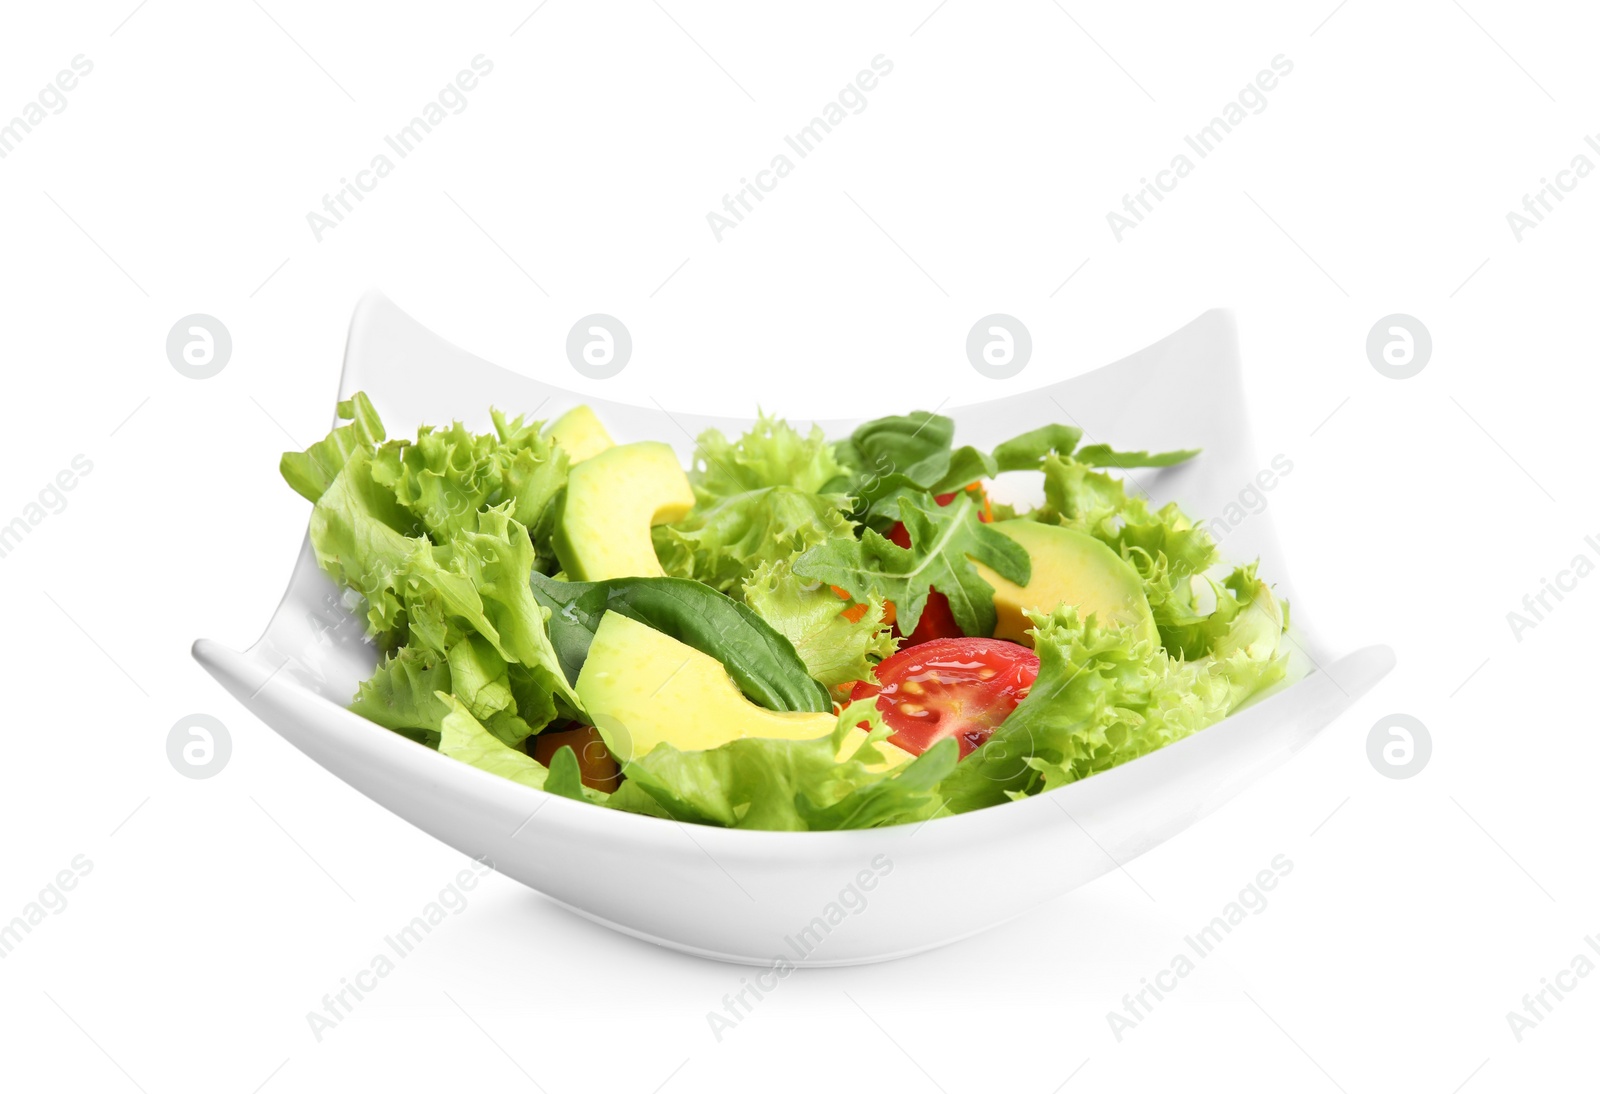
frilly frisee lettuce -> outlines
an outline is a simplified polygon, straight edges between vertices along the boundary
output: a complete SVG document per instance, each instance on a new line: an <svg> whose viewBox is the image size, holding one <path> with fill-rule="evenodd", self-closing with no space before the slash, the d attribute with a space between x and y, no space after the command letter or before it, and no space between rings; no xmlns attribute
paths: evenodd
<svg viewBox="0 0 1600 1094"><path fill-rule="evenodd" d="M1142 755L1212 724L1284 679L1286 609L1249 565L1216 579L1217 546L1174 505L1157 508L1103 468L1169 467L1193 452L1121 452L1082 441L1076 426L1032 430L988 452L954 445L951 419L924 412L876 420L836 443L765 416L743 437L702 434L691 476L696 504L684 521L655 531L656 548L668 573L696 580L697 609L671 579L632 579L573 588L556 576L549 542L571 461L534 423L493 412L493 432L423 427L414 440L389 440L371 401L359 393L339 405L341 424L309 450L283 456L283 477L314 504L309 537L321 567L364 599L365 622L384 657L351 703L353 711L456 759L528 786L618 809L728 827L817 830L901 823L988 806L1065 785ZM831 737L803 741L744 738L707 751L681 751L666 743L624 765L625 780L611 795L583 786L571 749L558 750L547 769L523 749L528 736L583 714L571 681L596 617L620 605L646 617L682 601L695 616L683 641L710 643L730 627L746 637L745 692L775 708L816 709L793 698L806 677L838 694L895 650L886 615L891 601L909 632L932 588L946 595L964 632L992 633L992 593L968 562L975 558L1017 584L1027 584L1031 563L1025 550L987 525L962 487L1002 471L1041 470L1046 501L1026 518L1080 529L1110 546L1135 570L1157 621L1160 641L1062 609L1030 617L1042 670L1030 693L982 748L960 763L953 740L889 770L880 744L889 731L871 698L842 708ZM903 521L913 546L901 549L881 533ZM841 762L837 751L864 724L866 740ZM551 608L576 611L552 641Z"/></svg>
<svg viewBox="0 0 1600 1094"><path fill-rule="evenodd" d="M1218 561L1217 547L1206 529L1192 522L1173 502L1154 510L1145 496L1129 494L1123 481L1069 457L1052 454L1043 457L1045 504L1029 516L1048 523L1060 523L1095 536L1118 552L1136 571L1168 652L1191 658L1207 653L1206 635L1215 631L1213 613L1201 611L1203 586L1215 594L1219 585L1206 575Z"/></svg>
<svg viewBox="0 0 1600 1094"><path fill-rule="evenodd" d="M492 411L494 434L474 434L458 422L438 431L423 425L413 443L384 445L374 456L373 478L391 489L402 506L417 516L428 535L439 542L473 529L475 514L483 508L505 504L511 517L528 528L535 526L565 481L568 465L567 454L539 435L538 425Z"/></svg>
<svg viewBox="0 0 1600 1094"><path fill-rule="evenodd" d="M340 404L339 415L352 420L304 453L287 453L281 463L286 480L315 502L308 535L323 570L363 596L369 632L388 654L354 700L354 709L377 722L429 743L438 740L446 710L434 693L450 693L498 738L513 746L580 704L560 669L540 610L529 585L537 554L527 527L514 513L540 520L565 479L566 458L528 423L494 414L495 434L473 435L458 424L444 431L421 430L418 442L386 441L382 423L363 394Z"/></svg>
<svg viewBox="0 0 1600 1094"><path fill-rule="evenodd" d="M795 557L761 563L743 582L744 603L791 642L812 677L831 689L870 678L876 662L893 654L896 645L887 621L886 601L879 595L868 595L855 612L846 612L844 603L825 582L800 578L793 569Z"/></svg>
<svg viewBox="0 0 1600 1094"><path fill-rule="evenodd" d="M1279 649L1284 620L1275 598L1249 567L1235 571L1223 584L1216 614L1218 633L1209 653L1195 660L1173 659L1149 638L1139 638L1134 628L1102 625L1095 617L1083 621L1071 607L1031 616L1040 672L1028 695L1000 725L982 748L975 750L938 788L947 809L955 814L1054 789L1142 756L1217 722L1245 700L1284 679L1288 657Z"/></svg>
<svg viewBox="0 0 1600 1094"><path fill-rule="evenodd" d="M416 538L388 576L385 594L401 606L406 638L359 690L355 708L375 721L425 739L438 732L443 710L428 699L429 689L451 693L499 738L515 746L562 714L574 714L581 707L561 668L549 638L545 618L529 587L534 550L526 529L508 515L509 502L475 514L478 530L460 533L443 545ZM328 548L313 527L313 545L320 559ZM365 465L358 455L346 470L359 472ZM338 497L337 483L324 497Z"/></svg>
<svg viewBox="0 0 1600 1094"><path fill-rule="evenodd" d="M722 592L737 595L745 578L761 564L784 558L798 549L837 538L853 538L853 528L843 515L850 505L847 496L823 489L844 472L819 426L804 436L780 419L763 415L749 432L732 441L715 428L698 437L690 479L697 502L684 520L653 530L656 548L666 573L703 582Z"/></svg>

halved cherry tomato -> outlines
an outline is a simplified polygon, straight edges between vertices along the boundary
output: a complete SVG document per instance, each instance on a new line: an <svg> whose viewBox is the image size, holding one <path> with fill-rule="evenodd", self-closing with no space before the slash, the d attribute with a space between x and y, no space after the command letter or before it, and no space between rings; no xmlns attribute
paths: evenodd
<svg viewBox="0 0 1600 1094"><path fill-rule="evenodd" d="M1039 672L1039 659L1031 650L1013 642L989 638L946 638L907 647L879 664L874 671L878 682L858 681L850 692L852 701L877 695L877 706L894 732L888 740L900 748L919 756L936 742L951 737L957 738L962 759L981 746L1027 694Z"/></svg>
<svg viewBox="0 0 1600 1094"><path fill-rule="evenodd" d="M590 726L575 726L565 730L544 732L528 740L528 750L535 760L548 767L556 752L563 746L571 746L577 758L581 782L590 788L609 793L617 790L621 781L620 767L608 749L598 730Z"/></svg>
<svg viewBox="0 0 1600 1094"><path fill-rule="evenodd" d="M927 604L915 627L909 635L903 635L897 626L894 631L895 636L911 644L919 644L939 639L961 637L965 634L956 623L947 596L931 588ZM980 522L992 522L992 510L987 494L981 483L975 482L964 488L966 492L976 495L976 500L981 501ZM911 545L910 534L902 522L895 522L885 536L901 548L909 549ZM950 504L957 495L956 491L934 496L940 507Z"/></svg>

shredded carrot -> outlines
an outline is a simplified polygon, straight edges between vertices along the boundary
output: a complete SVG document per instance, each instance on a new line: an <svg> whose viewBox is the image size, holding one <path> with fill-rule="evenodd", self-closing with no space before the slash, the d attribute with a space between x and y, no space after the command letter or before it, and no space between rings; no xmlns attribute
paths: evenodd
<svg viewBox="0 0 1600 1094"><path fill-rule="evenodd" d="M859 622L864 616L868 609L868 604L856 603L843 610L841 614L847 621L853 624Z"/></svg>
<svg viewBox="0 0 1600 1094"><path fill-rule="evenodd" d="M850 600L851 597L847 590L836 585L829 585L832 592L842 600Z"/></svg>
<svg viewBox="0 0 1600 1094"><path fill-rule="evenodd" d="M989 497L981 482L974 482L965 487L965 491L977 494L982 503L982 510L980 516L980 521L988 523L993 521L993 510Z"/></svg>

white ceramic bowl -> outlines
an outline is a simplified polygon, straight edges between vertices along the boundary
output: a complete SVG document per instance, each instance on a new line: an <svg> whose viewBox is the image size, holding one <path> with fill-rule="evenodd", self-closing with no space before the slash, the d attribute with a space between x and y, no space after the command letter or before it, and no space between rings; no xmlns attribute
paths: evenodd
<svg viewBox="0 0 1600 1094"><path fill-rule="evenodd" d="M205 638L195 643L194 657L252 712L319 764L402 818L579 914L636 937L702 956L749 964L848 965L911 955L991 928L1131 860L1197 821L1298 750L1393 667L1387 647L1369 647L1335 660L1318 647L1297 613L1294 640L1313 668L1304 679L1189 739L1066 788L1000 807L895 828L822 833L729 831L622 813L542 793L441 756L344 709L376 658L340 591L320 571L304 546L284 598L259 641L242 653ZM960 442L987 446L1048 421L1075 420L1091 439L1130 448L1202 447L1204 455L1181 468L1140 477L1156 500L1180 499L1190 514L1217 515L1261 470L1250 448L1232 317L1212 310L1161 342L1112 365L1059 384L953 411ZM714 425L733 432L747 423L636 407L580 397L482 361L427 331L380 294L358 305L350 330L339 397L365 389L394 433L455 418L486 426L489 405L546 418L588 401L619 440L666 439L688 460L689 434ZM1230 559L1262 558L1262 573L1287 593L1285 564L1265 511L1231 530L1222 547ZM843 435L856 422L822 422L831 435Z"/></svg>

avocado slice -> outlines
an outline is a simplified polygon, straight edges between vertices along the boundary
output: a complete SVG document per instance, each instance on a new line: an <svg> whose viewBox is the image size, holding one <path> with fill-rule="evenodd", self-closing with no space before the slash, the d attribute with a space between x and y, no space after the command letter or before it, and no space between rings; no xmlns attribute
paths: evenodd
<svg viewBox="0 0 1600 1094"><path fill-rule="evenodd" d="M699 582L678 578L623 578L602 582L580 582L550 578L535 571L528 575L533 598L550 611L548 623L551 642L566 678L575 685L594 635L608 610L626 616L719 660L749 700L770 710L828 712L834 709L828 689L814 679L788 639L749 607Z"/></svg>
<svg viewBox="0 0 1600 1094"><path fill-rule="evenodd" d="M1019 587L975 560L971 562L979 576L993 588L997 620L994 636L1031 646L1033 642L1026 632L1032 625L1023 611L1049 612L1062 605L1075 606L1082 618L1094 614L1103 622L1134 624L1140 636L1159 642L1158 631L1135 569L1107 545L1088 534L1069 528L1021 518L993 523L992 527L1026 548L1033 564L1029 584Z"/></svg>
<svg viewBox="0 0 1600 1094"><path fill-rule="evenodd" d="M705 751L744 737L811 741L832 734L837 720L833 713L771 711L747 700L718 660L636 620L608 610L597 628L575 687L580 699L611 753L624 763L647 754L663 741L682 751ZM891 759L875 766L884 770L910 760L911 756L885 741L875 747ZM866 735L855 727L838 753L841 760L854 752Z"/></svg>
<svg viewBox="0 0 1600 1094"><path fill-rule="evenodd" d="M652 542L650 527L680 520L694 507L694 496L688 478L671 447L661 442L640 442L611 447L574 465L569 474L563 508L551 537L556 555L569 579L584 581L602 581L624 577L665 577Z"/></svg>
<svg viewBox="0 0 1600 1094"><path fill-rule="evenodd" d="M576 464L615 446L614 441L588 405L579 405L567 411L551 423L545 430L545 435L566 451L572 464Z"/></svg>

